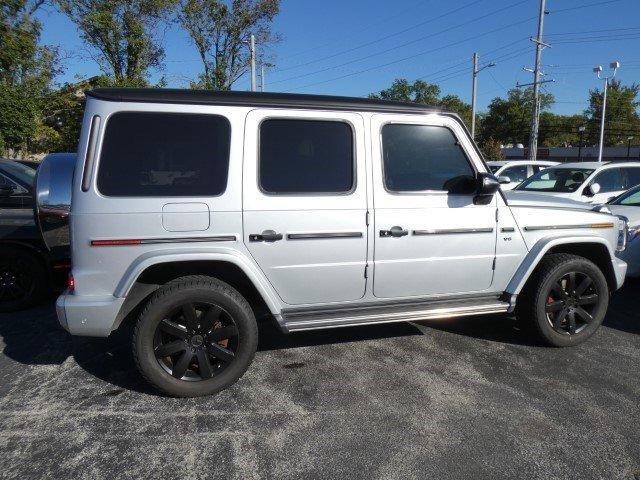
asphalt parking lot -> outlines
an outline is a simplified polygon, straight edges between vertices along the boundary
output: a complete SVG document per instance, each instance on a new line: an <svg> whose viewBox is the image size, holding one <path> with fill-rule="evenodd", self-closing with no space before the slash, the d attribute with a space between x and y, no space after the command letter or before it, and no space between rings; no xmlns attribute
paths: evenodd
<svg viewBox="0 0 640 480"><path fill-rule="evenodd" d="M5 478L333 478L603 478L640 479L640 282L631 283L615 295L603 328L586 344L570 349L549 349L531 343L509 318L485 317L452 321L353 328L283 336L269 326L262 327L260 350L251 369L234 387L213 398L185 399L163 398L147 388L134 370L125 333L108 339L72 338L58 327L52 306L0 317L0 477Z"/></svg>

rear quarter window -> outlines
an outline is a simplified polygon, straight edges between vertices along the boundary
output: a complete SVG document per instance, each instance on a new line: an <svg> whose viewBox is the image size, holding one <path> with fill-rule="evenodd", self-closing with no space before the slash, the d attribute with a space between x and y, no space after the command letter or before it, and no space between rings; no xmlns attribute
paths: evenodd
<svg viewBox="0 0 640 480"><path fill-rule="evenodd" d="M219 196L226 190L228 173L230 140L230 125L227 118L217 115L146 112L121 112L111 116L107 123L100 156L97 183L99 192L107 196L149 197L204 196Z"/></svg>

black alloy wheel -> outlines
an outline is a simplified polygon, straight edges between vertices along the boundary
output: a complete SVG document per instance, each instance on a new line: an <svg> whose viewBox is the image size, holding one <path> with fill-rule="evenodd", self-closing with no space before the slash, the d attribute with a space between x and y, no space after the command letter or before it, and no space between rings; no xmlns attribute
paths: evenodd
<svg viewBox="0 0 640 480"><path fill-rule="evenodd" d="M548 320L555 331L562 334L573 335L580 332L594 320L600 297L593 280L588 273L578 272L569 272L552 284L545 308Z"/></svg>
<svg viewBox="0 0 640 480"><path fill-rule="evenodd" d="M34 306L42 300L47 290L47 275L43 262L31 253L23 249L10 246L0 246L0 311L5 312L20 310Z"/></svg>
<svg viewBox="0 0 640 480"><path fill-rule="evenodd" d="M239 338L239 332L231 316L221 307L212 303L190 303L179 306L158 324L154 340L154 352L162 368L175 378L190 381L207 380L218 374L234 360Z"/></svg>

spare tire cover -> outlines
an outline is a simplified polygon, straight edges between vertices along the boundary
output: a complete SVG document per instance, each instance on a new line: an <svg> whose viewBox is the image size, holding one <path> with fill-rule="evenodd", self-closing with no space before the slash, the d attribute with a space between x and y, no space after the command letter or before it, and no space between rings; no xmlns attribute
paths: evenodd
<svg viewBox="0 0 640 480"><path fill-rule="evenodd" d="M44 243L51 250L61 247L69 247L69 215L70 211L73 180L76 158L76 153L55 153L45 157L38 169L35 182L36 200L35 205L35 217L41 232Z"/></svg>

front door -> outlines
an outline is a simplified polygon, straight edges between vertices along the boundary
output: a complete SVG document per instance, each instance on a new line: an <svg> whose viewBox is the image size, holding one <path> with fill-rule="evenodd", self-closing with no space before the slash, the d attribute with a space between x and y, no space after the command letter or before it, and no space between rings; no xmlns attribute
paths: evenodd
<svg viewBox="0 0 640 480"><path fill-rule="evenodd" d="M446 116L436 115L414 116L392 115L373 115L372 120L372 146L375 214L374 293L376 297L390 298L483 292L491 289L496 240L496 198L485 204L474 204L474 196L468 188L478 170L484 169L467 135L456 121Z"/></svg>
<svg viewBox="0 0 640 480"><path fill-rule="evenodd" d="M367 259L367 228L366 223L367 201L363 118L357 114L309 111L253 110L247 115L243 173L243 224L245 245L284 302L292 305L319 304L357 300L364 295L366 283L365 270Z"/></svg>

